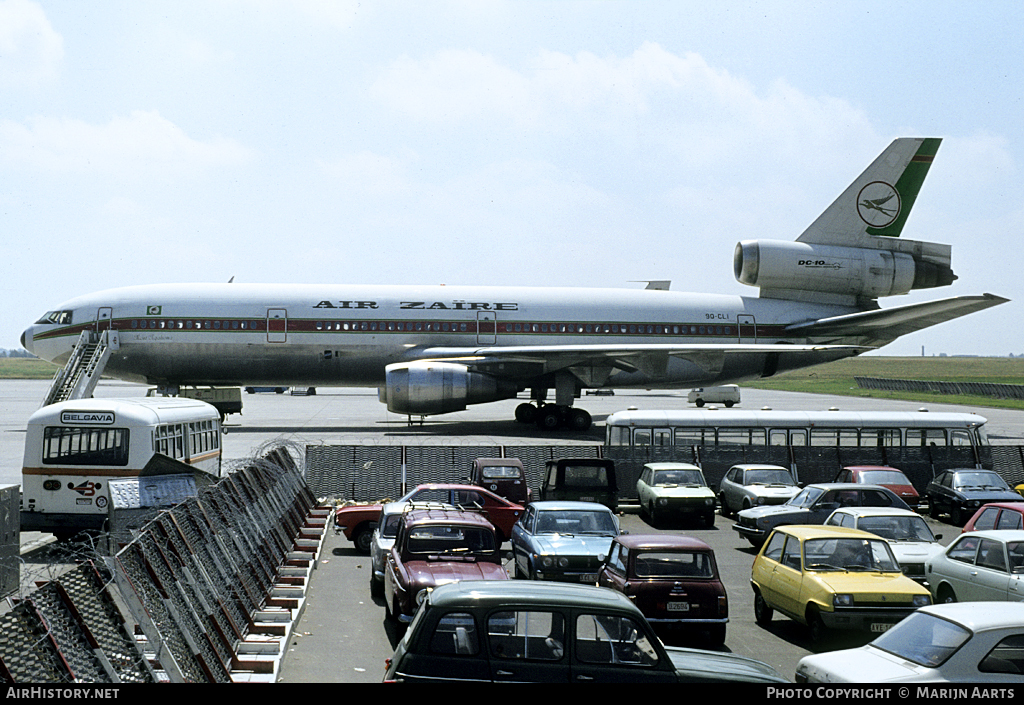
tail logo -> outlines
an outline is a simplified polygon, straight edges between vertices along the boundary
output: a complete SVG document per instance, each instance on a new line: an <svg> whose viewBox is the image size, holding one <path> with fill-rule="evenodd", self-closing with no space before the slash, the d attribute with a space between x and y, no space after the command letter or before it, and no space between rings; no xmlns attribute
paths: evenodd
<svg viewBox="0 0 1024 705"><path fill-rule="evenodd" d="M901 207L901 201L899 193L891 184L880 181L874 181L863 187L857 197L857 207L860 218L869 226L875 228L883 228L889 225L898 218Z"/></svg>

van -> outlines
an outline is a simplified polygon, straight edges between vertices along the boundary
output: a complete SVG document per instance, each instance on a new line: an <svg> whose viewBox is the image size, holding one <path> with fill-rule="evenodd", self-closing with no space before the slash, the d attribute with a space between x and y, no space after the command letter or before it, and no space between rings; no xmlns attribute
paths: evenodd
<svg viewBox="0 0 1024 705"><path fill-rule="evenodd" d="M696 404L699 407L703 407L707 403L721 403L730 408L734 405L740 403L740 390L737 385L731 384L727 385L701 388L697 388L688 393L688 402Z"/></svg>

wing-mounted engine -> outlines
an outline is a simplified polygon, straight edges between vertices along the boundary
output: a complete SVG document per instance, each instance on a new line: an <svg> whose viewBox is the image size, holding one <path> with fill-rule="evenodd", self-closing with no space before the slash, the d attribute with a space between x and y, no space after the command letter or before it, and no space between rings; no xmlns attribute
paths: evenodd
<svg viewBox="0 0 1024 705"><path fill-rule="evenodd" d="M950 284L957 278L950 267L950 247L938 244L876 238L875 248L834 246L799 242L769 241L744 241L737 244L734 255L734 273L738 282L761 288L761 297L862 305L879 297L906 294L915 289L933 288Z"/></svg>
<svg viewBox="0 0 1024 705"><path fill-rule="evenodd" d="M424 360L408 363L390 364L385 369L385 386L378 389L380 401L387 404L388 410L395 413L422 415L440 414L464 410L468 405L495 401L514 397L519 392L516 384L490 375L472 371L465 365L455 363Z"/></svg>

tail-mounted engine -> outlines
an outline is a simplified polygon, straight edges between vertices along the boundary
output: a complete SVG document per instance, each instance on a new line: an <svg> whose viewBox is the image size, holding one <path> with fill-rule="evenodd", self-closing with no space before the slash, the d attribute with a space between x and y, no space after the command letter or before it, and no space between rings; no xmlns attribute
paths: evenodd
<svg viewBox="0 0 1024 705"><path fill-rule="evenodd" d="M744 241L737 244L734 255L734 274L740 283L760 287L762 297L809 299L807 292L814 292L815 301L823 294L830 300L853 297L860 300L903 294L915 290L950 285L956 278L949 265L949 252L946 246L908 241L882 240L878 249L833 246L783 241Z"/></svg>
<svg viewBox="0 0 1024 705"><path fill-rule="evenodd" d="M388 410L395 413L423 415L438 414L464 410L467 405L494 401L514 397L518 392L517 385L489 375L471 371L464 364L428 361L392 364L385 368L385 386L378 389L380 401L387 404Z"/></svg>

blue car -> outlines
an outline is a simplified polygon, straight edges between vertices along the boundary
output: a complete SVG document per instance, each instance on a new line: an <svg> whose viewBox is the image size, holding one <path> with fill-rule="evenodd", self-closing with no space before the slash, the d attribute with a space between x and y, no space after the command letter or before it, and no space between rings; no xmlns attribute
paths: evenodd
<svg viewBox="0 0 1024 705"><path fill-rule="evenodd" d="M523 515L513 527L510 541L513 549L516 577L538 580L561 581L595 584L598 572L609 552L612 539L620 534L619 522L615 514L601 503L553 500L534 502L527 507Z"/></svg>

